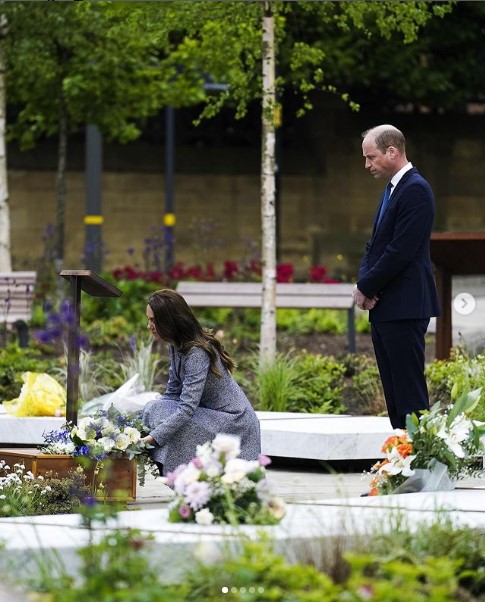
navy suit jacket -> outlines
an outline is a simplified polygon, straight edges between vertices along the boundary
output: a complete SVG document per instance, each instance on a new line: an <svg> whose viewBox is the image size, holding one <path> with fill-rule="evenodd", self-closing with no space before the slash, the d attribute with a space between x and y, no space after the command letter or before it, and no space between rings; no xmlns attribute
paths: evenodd
<svg viewBox="0 0 485 602"><path fill-rule="evenodd" d="M430 186L414 167L405 173L395 188L379 225L376 223L383 197L376 212L372 236L367 243L365 252L359 271L357 287L368 299L378 295L379 301L369 315L371 322L380 322L407 319L421 319L440 315L439 302L435 284L430 256L430 240L435 211L435 200Z"/></svg>

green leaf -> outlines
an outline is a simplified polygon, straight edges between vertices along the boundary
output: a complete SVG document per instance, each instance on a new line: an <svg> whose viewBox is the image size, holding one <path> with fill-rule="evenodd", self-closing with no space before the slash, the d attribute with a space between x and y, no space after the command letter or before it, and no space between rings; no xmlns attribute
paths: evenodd
<svg viewBox="0 0 485 602"><path fill-rule="evenodd" d="M453 422L457 416L463 413L468 414L479 404L482 389L481 387L470 392L465 393L454 403L448 415L447 423L448 428Z"/></svg>

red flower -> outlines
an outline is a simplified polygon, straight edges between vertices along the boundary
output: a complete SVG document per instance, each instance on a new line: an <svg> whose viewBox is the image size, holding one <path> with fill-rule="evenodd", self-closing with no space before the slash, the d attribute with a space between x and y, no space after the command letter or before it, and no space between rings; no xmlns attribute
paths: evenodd
<svg viewBox="0 0 485 602"><path fill-rule="evenodd" d="M277 267L277 282L288 283L293 281L294 272L294 268L293 264L285 263L287 264L279 264Z"/></svg>
<svg viewBox="0 0 485 602"><path fill-rule="evenodd" d="M225 262L224 260L223 275L223 279L226 280L232 280L239 272L239 266L237 262L230 260L226 260Z"/></svg>

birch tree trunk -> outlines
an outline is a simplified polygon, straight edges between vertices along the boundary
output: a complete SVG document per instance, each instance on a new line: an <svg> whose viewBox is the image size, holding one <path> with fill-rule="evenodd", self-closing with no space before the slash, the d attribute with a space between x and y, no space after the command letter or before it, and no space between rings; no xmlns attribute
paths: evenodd
<svg viewBox="0 0 485 602"><path fill-rule="evenodd" d="M263 48L262 72L263 80L262 115L262 155L261 178L262 256L262 300L260 346L260 366L274 362L276 355L276 249L275 172L275 61L274 28L274 19L270 0L264 1L263 32L262 42Z"/></svg>
<svg viewBox="0 0 485 602"><path fill-rule="evenodd" d="M6 131L6 99L5 76L5 40L7 33L7 21L5 15L1 14L0 17L0 271L12 271L10 240L10 218L8 200L8 187L5 137Z"/></svg>

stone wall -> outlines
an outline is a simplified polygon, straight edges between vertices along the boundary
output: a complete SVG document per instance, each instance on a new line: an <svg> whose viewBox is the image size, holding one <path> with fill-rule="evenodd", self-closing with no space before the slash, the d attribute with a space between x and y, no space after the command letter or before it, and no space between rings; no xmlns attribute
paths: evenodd
<svg viewBox="0 0 485 602"><path fill-rule="evenodd" d="M485 116L384 115L371 112L352 114L341 108L317 107L314 112L299 120L288 119L282 131L280 205L280 262L293 262L301 274L312 263L325 263L333 273L353 280L366 239L370 233L372 218L383 185L363 169L360 132L378 123L391 122L403 130L408 140L408 157L433 186L437 202L435 229L439 231L485 231ZM254 256L260 246L259 131L252 126L250 144L193 142L186 134L177 148L175 184L176 239L175 258L188 264L211 261L219 267L223 260ZM161 234L164 203L163 147L141 141L125 147L106 144L104 151L103 195L105 267L111 268L129 263L143 264L144 238ZM17 152L9 156L9 185L12 231L12 252L16 269L33 264L43 252L43 234L47 225L55 222L55 145L44 147L44 155L50 156L50 162L40 165L43 149L36 149L37 163L27 154L22 160ZM82 170L82 140L71 143L71 170L67 173L68 203L66 217L66 268L81 268L84 240L84 174ZM136 249L133 256L128 256L127 249ZM185 133L191 129L186 123Z"/></svg>

